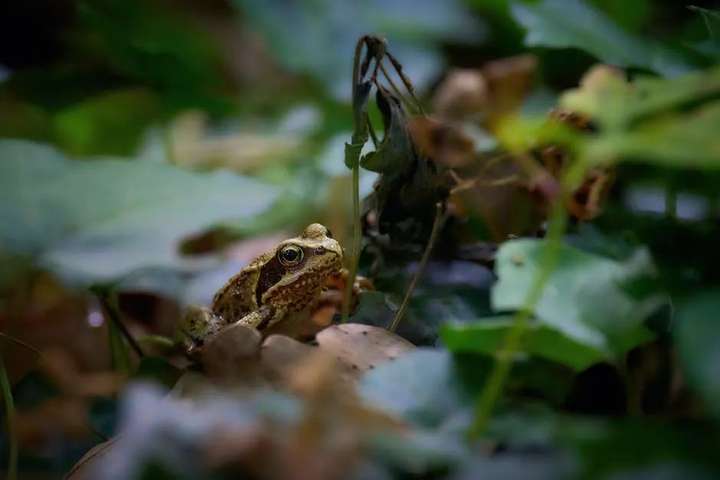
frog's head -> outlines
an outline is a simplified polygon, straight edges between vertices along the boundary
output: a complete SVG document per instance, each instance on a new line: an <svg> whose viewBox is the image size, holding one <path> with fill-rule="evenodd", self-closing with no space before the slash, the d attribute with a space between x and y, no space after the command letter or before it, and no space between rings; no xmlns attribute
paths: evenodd
<svg viewBox="0 0 720 480"><path fill-rule="evenodd" d="M299 272L313 272L321 275L335 273L341 268L343 253L339 243L332 236L326 227L318 223L314 223L305 228L301 235L287 240L278 245L276 252L276 257L280 265L284 267L288 273Z"/></svg>

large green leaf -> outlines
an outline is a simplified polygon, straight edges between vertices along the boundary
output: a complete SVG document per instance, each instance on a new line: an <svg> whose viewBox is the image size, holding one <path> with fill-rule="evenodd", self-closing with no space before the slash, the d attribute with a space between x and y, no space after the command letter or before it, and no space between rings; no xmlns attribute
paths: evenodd
<svg viewBox="0 0 720 480"><path fill-rule="evenodd" d="M624 31L605 15L581 0L543 0L537 3L529 4L517 2L512 5L512 15L527 30L526 45L559 48L578 48L588 52L606 63L622 67L638 67L654 71L665 75L672 76L688 71L690 67L679 55L660 44L647 38L641 38Z"/></svg>
<svg viewBox="0 0 720 480"><path fill-rule="evenodd" d="M682 364L687 375L688 382L705 398L708 408L716 415L720 416L720 290L716 289L699 294L683 303L678 309L676 318L677 330L677 341Z"/></svg>
<svg viewBox="0 0 720 480"><path fill-rule="evenodd" d="M587 343L580 342L566 335L561 331L535 321L526 327L521 343L520 351L525 353L544 358L566 365L577 370L582 370L593 364L608 358L605 351ZM472 324L449 324L444 326L441 332L443 341L448 349L456 353L479 353L493 355L501 349L508 333L512 327L512 317L506 316L482 319Z"/></svg>
<svg viewBox="0 0 720 480"><path fill-rule="evenodd" d="M642 249L622 262L587 253L563 244L557 256L557 262L544 287L542 295L532 311L541 324L559 332L565 337L583 345L588 349L604 352L608 355L621 354L636 345L651 338L649 331L643 326L643 322L658 306L663 299L654 291L642 294L631 292L639 290L639 281L654 276L654 270L648 252ZM544 264L547 246L546 241L525 239L506 242L497 254L496 268L499 279L492 291L491 299L493 308L497 311L517 310L523 308L529 292Z"/></svg>
<svg viewBox="0 0 720 480"><path fill-rule="evenodd" d="M183 237L198 232L223 220L248 218L265 210L277 196L271 187L228 172L196 173L182 170L167 164L140 161L104 160L83 162L70 160L52 148L28 142L6 140L0 142L0 251L34 256L39 262L62 274L89 281L113 279L143 267L177 268L185 265L176 247Z"/></svg>

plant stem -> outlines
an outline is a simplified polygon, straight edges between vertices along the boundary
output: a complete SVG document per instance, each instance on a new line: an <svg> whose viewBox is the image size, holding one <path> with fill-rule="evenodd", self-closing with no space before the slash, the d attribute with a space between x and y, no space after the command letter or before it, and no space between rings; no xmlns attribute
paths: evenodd
<svg viewBox="0 0 720 480"><path fill-rule="evenodd" d="M353 62L352 85L352 93L354 116L354 131L351 141L353 158L346 158L346 163L351 166L352 174L353 220L352 239L351 243L352 247L349 263L349 272L343 298L341 323L346 323L349 317L353 287L357 273L361 244L361 228L359 186L359 167L361 150L367 139L368 119L367 115L362 115L361 105L357 105L357 91L360 80L359 71L361 56L363 47L367 45L368 37L364 36L357 41ZM371 54L368 46L367 56ZM346 156L349 148L346 144Z"/></svg>
<svg viewBox="0 0 720 480"><path fill-rule="evenodd" d="M15 430L15 410L11 387L8 375L2 355L0 352L0 389L3 395L5 406L7 432L9 440L8 467L7 476L8 480L17 480L18 447L17 438Z"/></svg>
<svg viewBox="0 0 720 480"><path fill-rule="evenodd" d="M497 352L497 356L494 366L477 402L475 410L475 418L469 432L470 438L478 438L484 432L491 415L511 370L513 357L520 347L520 343L528 321L541 297L545 287L556 265L567 220L565 205L566 198L582 177L585 170L585 164L578 160L565 174L561 183L561 192L554 200L549 221L549 227L541 267L534 279L522 308L515 313L512 326L505 338L501 349Z"/></svg>
<svg viewBox="0 0 720 480"><path fill-rule="evenodd" d="M394 333L405 315L410 299L415 288L426 267L440 231L447 217L442 201L436 204L436 211L429 239L427 243L416 272L411 281L406 292L402 303L394 318L389 330Z"/></svg>
<svg viewBox="0 0 720 480"><path fill-rule="evenodd" d="M353 287L357 273L361 243L361 225L360 210L359 187L359 165L355 165L352 170L353 198L353 220L352 251L350 261L349 273L345 287L342 316L342 321L344 324L348 320Z"/></svg>
<svg viewBox="0 0 720 480"><path fill-rule="evenodd" d="M544 256L540 270L533 282L522 308L515 313L512 326L505 338L502 347L497 353L497 359L485 386L476 405L475 418L470 430L470 438L477 438L484 432L498 398L502 392L512 366L512 360L519 348L528 320L541 297L548 279L554 269L566 222L566 215L561 195L554 203Z"/></svg>

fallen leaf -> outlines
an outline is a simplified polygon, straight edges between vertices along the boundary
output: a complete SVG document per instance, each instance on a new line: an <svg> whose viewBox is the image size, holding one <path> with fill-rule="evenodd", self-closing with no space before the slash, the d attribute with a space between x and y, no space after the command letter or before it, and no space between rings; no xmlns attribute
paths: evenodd
<svg viewBox="0 0 720 480"><path fill-rule="evenodd" d="M320 332L316 338L319 348L326 352L347 365L359 375L363 372L374 368L378 365L395 359L405 353L414 349L413 345L406 340L382 328L367 325L350 323L330 327Z"/></svg>

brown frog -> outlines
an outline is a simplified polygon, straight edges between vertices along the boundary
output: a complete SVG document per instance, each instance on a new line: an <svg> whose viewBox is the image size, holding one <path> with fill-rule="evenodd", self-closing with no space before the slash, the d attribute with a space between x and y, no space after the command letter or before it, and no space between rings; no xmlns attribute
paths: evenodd
<svg viewBox="0 0 720 480"><path fill-rule="evenodd" d="M307 316L317 302L328 278L341 272L343 255L342 249L325 226L315 223L308 226L300 236L283 241L276 248L261 255L251 262L216 292L210 308L195 306L190 306L181 323L180 330L192 341L191 348L201 346L205 340L227 326L236 323L255 328L261 331L278 324Z"/></svg>

